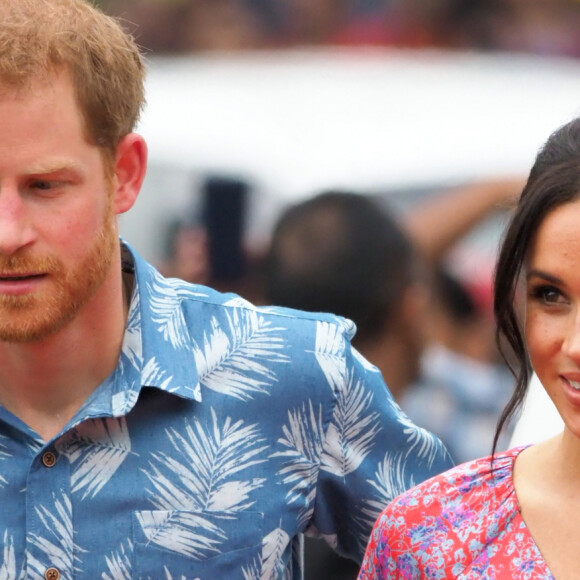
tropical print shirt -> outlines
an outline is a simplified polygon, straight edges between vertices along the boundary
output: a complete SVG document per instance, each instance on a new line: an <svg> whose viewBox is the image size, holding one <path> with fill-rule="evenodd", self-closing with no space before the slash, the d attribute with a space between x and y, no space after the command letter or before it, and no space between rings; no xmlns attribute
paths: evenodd
<svg viewBox="0 0 580 580"><path fill-rule="evenodd" d="M421 579L500 580L554 580L521 515L512 477L515 459L524 447L519 447L496 455L491 469L491 458L487 457L460 465L413 488L396 499L383 511L373 530L358 580L417 580Z"/></svg>
<svg viewBox="0 0 580 580"><path fill-rule="evenodd" d="M344 319L274 308L256 308L237 296L163 277L125 244L124 269L133 272L133 292L120 360L112 375L97 388L62 432L47 442L8 411L0 407L0 579L37 580L217 580L300 579L302 532L322 535L341 552L360 561L373 523L385 503L404 489L449 466L449 457L436 438L413 425L395 405L378 372L349 347L354 325Z"/></svg>

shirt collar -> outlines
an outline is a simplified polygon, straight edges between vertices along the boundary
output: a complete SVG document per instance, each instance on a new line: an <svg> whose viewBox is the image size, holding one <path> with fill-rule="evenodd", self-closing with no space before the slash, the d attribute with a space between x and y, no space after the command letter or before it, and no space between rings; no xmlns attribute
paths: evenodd
<svg viewBox="0 0 580 580"><path fill-rule="evenodd" d="M129 367L121 370L126 370L138 373L138 380L131 381L123 380L124 388L115 391L113 407L124 412L127 405L133 405L141 387L153 387L184 398L202 402L201 391L193 351L193 345L181 306L182 297L177 293L176 286L183 283L163 277L128 244L122 239L122 255L123 271L134 272L134 280L126 328L122 348L120 367Z"/></svg>

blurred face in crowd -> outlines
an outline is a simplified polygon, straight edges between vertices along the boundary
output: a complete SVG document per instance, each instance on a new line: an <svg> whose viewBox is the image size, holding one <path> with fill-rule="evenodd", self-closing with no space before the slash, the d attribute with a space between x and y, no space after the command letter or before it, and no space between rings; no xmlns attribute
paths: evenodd
<svg viewBox="0 0 580 580"><path fill-rule="evenodd" d="M295 36L294 40L298 42L315 43L329 42L336 31L343 24L347 14L347 3L343 0L287 0L284 5L286 9L286 19L290 30Z"/></svg>
<svg viewBox="0 0 580 580"><path fill-rule="evenodd" d="M546 216L538 229L530 250L526 267L526 293L525 336L532 365L562 417L569 431L580 437L580 227L580 201L574 201L557 207Z"/></svg>
<svg viewBox="0 0 580 580"><path fill-rule="evenodd" d="M0 240L0 341L23 342L43 339L62 328L94 297L110 274L113 252L117 242L116 225L112 208L112 178L108 178L101 150L88 142L69 76L64 73L55 73L46 80L32 80L31 86L21 90L8 88L0 92Z"/></svg>

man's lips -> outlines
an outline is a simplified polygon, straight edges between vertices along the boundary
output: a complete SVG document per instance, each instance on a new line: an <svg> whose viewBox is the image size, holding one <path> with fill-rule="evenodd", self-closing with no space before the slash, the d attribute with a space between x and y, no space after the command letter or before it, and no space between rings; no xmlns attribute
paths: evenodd
<svg viewBox="0 0 580 580"><path fill-rule="evenodd" d="M42 283L42 281L47 279L48 273L19 273L12 272L0 274L0 293L3 297L9 295L17 296L31 293L37 291Z"/></svg>
<svg viewBox="0 0 580 580"><path fill-rule="evenodd" d="M45 274L9 274L5 275L0 273L0 282L13 282L24 281L39 278L45 276Z"/></svg>

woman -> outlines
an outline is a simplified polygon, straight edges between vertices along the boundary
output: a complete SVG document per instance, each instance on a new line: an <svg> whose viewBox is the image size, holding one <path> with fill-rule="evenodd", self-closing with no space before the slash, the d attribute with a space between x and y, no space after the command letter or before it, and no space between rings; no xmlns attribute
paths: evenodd
<svg viewBox="0 0 580 580"><path fill-rule="evenodd" d="M384 579L455 578L536 579L543 578L570 579L579 577L580 491L580 119L575 119L555 132L539 152L503 242L497 265L494 303L500 349L516 374L517 386L500 420L493 444L492 456L463 464L423 483L395 499L380 516L371 536L359 580ZM564 432L544 442L494 454L500 431L523 401L533 367L564 422Z"/></svg>

